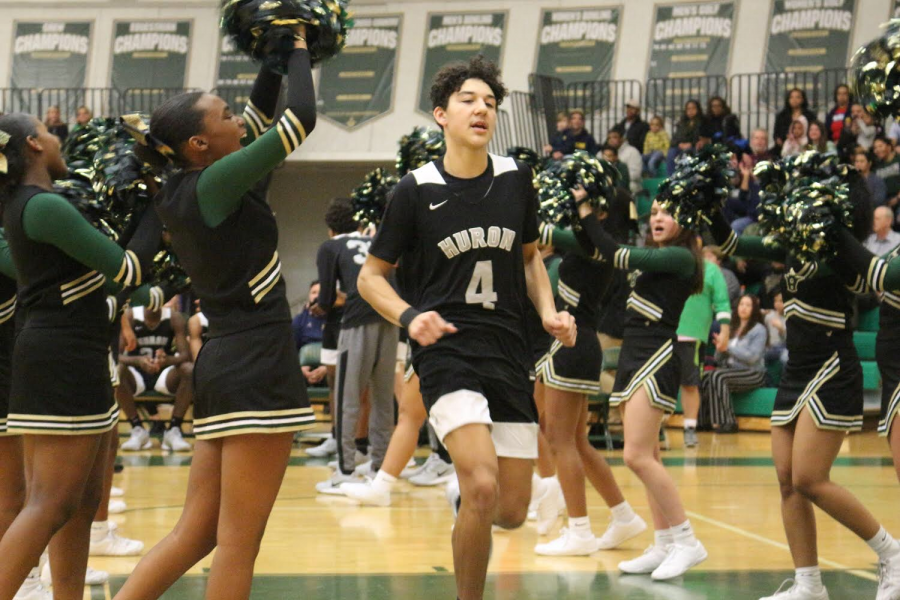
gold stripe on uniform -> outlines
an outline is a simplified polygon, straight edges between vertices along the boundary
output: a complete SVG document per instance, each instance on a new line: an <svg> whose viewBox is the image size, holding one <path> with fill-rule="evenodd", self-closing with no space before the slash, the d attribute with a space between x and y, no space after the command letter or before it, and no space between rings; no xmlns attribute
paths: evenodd
<svg viewBox="0 0 900 600"><path fill-rule="evenodd" d="M252 288L261 280L265 277L277 262L279 259L277 250L275 251L272 258L269 263L265 266L263 270L258 273L254 278L249 281L248 285Z"/></svg>

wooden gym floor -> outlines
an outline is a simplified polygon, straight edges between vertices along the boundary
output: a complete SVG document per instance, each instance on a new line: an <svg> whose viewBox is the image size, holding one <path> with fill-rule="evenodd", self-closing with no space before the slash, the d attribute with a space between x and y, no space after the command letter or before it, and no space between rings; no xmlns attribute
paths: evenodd
<svg viewBox="0 0 900 600"><path fill-rule="evenodd" d="M645 576L622 576L616 569L617 562L638 555L653 539L649 531L622 548L583 558L548 558L535 556L532 549L538 538L532 522L515 532L495 533L486 597L506 600L602 598L606 599L749 600L773 593L793 572L779 513L779 496L766 433L743 433L729 436L700 434L700 448L684 450L679 430L669 430L672 448L663 456L681 491L691 521L711 558L681 580L657 584ZM361 508L343 498L316 495L314 484L330 475L324 460L308 459L298 445L273 512L257 565L253 599L454 599L450 537L452 518L441 488L416 488L402 482L390 508ZM113 517L122 535L144 541L148 549L170 531L181 512L190 461L190 455L163 456L157 442L154 451L122 454L125 471L116 477L116 485L126 489L127 512ZM895 535L900 535L900 490L885 441L870 432L849 436L833 470L833 478L853 491ZM820 512L818 518L821 565L832 599L874 598L877 580L874 556L864 543ZM110 585L87 590L85 598L100 599L114 595L139 558L91 558L91 566L111 572ZM623 465L620 451L606 455L628 500L649 523L649 513L640 483ZM199 600L203 597L208 558L194 568L163 597L172 600ZM588 501L594 531L601 534L610 514L597 493L589 488Z"/></svg>

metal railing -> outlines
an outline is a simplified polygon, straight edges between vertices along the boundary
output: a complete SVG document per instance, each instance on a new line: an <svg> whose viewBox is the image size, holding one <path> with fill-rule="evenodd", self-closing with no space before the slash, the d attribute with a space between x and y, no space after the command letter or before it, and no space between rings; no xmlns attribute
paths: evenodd
<svg viewBox="0 0 900 600"><path fill-rule="evenodd" d="M78 107L85 106L96 116L117 114L121 112L120 107L120 92L114 88L46 88L39 91L39 110L38 114L42 116L49 107L54 106L60 107L62 121L69 122L74 121Z"/></svg>
<svg viewBox="0 0 900 600"><path fill-rule="evenodd" d="M150 114L159 106L168 99L184 92L198 91L194 89L174 88L131 88L124 90L121 94L120 111L123 113L138 112Z"/></svg>
<svg viewBox="0 0 900 600"><path fill-rule="evenodd" d="M611 80L601 81L573 82L566 87L566 99L570 108L581 108L585 114L585 127L601 145L605 139L606 133L625 117L626 111L625 103L630 100L636 100L643 105L644 91L642 83L636 80ZM555 116L552 130L555 131Z"/></svg>
<svg viewBox="0 0 900 600"><path fill-rule="evenodd" d="M44 116L41 110L38 90L23 88L0 88L0 113L23 112L37 116Z"/></svg>
<svg viewBox="0 0 900 600"><path fill-rule="evenodd" d="M685 103L689 100L697 100L705 112L709 98L716 96L728 96L728 79L723 76L704 76L672 79L660 78L648 80L646 84L646 100L644 114L646 119L653 115L658 115L664 117L668 123L674 124L682 115Z"/></svg>

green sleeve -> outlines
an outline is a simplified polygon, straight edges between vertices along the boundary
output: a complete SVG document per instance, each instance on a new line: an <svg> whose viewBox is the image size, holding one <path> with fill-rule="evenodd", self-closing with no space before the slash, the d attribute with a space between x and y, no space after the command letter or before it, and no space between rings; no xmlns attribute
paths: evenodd
<svg viewBox="0 0 900 600"><path fill-rule="evenodd" d="M553 296L556 297L557 295L559 279L559 266L563 259L555 256L547 267L547 271L551 286Z"/></svg>
<svg viewBox="0 0 900 600"><path fill-rule="evenodd" d="M539 226L539 230L540 236L538 242L540 246L551 246L557 250L562 252L571 253L584 257L591 257L583 244L579 242L578 235L571 230L552 226L542 222Z"/></svg>
<svg viewBox="0 0 900 600"><path fill-rule="evenodd" d="M731 317L731 307L727 284L720 268L714 264L708 263L705 266L705 277L709 278L712 287L713 295L713 307L715 311L716 318L720 323L729 324Z"/></svg>
<svg viewBox="0 0 900 600"><path fill-rule="evenodd" d="M640 248L621 245L619 249L615 254L614 263L616 268L627 270L638 269L645 271L670 273L685 277L689 277L693 275L696 269L696 262L694 256L687 248L679 247L649 248Z"/></svg>
<svg viewBox="0 0 900 600"><path fill-rule="evenodd" d="M783 248L764 243L764 238L759 236L741 236L736 239L737 243L734 250L733 255L744 258L762 260L772 262L784 262L787 257L786 253Z"/></svg>
<svg viewBox="0 0 900 600"><path fill-rule="evenodd" d="M98 271L116 283L125 286L141 285L141 269L137 257L133 252L125 250L107 238L91 225L70 203L60 196L52 193L42 193L31 198L25 208L22 219L25 233L30 239L55 246L74 259L86 266Z"/></svg>
<svg viewBox="0 0 900 600"><path fill-rule="evenodd" d="M0 228L0 273L16 281L17 276L14 264L12 260L10 249L5 237L5 233Z"/></svg>

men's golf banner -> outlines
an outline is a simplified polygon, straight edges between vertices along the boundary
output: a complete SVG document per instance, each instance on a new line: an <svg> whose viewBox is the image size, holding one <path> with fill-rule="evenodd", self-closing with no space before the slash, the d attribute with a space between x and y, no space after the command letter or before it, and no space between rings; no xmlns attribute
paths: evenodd
<svg viewBox="0 0 900 600"><path fill-rule="evenodd" d="M419 110L430 115L433 111L429 95L432 79L439 69L449 62L469 59L473 55L481 54L499 65L501 61L507 15L507 12L464 12L460 13L429 13L424 56L424 61L418 105Z"/></svg>
<svg viewBox="0 0 900 600"><path fill-rule="evenodd" d="M566 84L577 81L598 81L611 79L612 69L614 62L622 9L618 7L594 8L543 9L539 33L536 72L561 79Z"/></svg>
<svg viewBox="0 0 900 600"><path fill-rule="evenodd" d="M186 71L191 42L191 21L128 21L115 23L111 77L111 86L120 90L131 88L179 88L185 85Z"/></svg>
<svg viewBox="0 0 900 600"><path fill-rule="evenodd" d="M652 35L652 42L648 78L682 78L727 74L734 28L735 4L729 1L657 6Z"/></svg>
<svg viewBox="0 0 900 600"><path fill-rule="evenodd" d="M322 64L320 82L318 86L320 115L349 130L357 128L369 121L391 111L393 107L395 74L402 21L402 15L380 15L376 17L356 17L354 26L348 33L346 46L340 54Z"/></svg>

